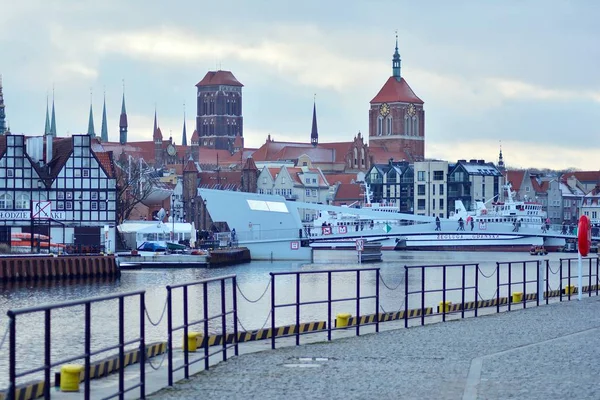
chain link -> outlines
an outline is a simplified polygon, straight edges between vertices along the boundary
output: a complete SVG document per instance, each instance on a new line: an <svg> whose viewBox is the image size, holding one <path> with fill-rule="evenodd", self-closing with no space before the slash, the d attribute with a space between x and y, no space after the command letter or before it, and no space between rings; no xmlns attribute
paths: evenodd
<svg viewBox="0 0 600 400"><path fill-rule="evenodd" d="M271 280L270 279L264 291L260 297L257 300L253 301L247 298L249 297L245 296L240 287L239 284L236 283L236 285L237 289L243 298L247 301L251 303L256 303L262 299L267 292L267 291L271 284Z"/></svg>
<svg viewBox="0 0 600 400"><path fill-rule="evenodd" d="M271 315L271 311L270 310L266 318L264 323L261 328L257 329L259 330L262 330L267 324ZM241 327L245 332L249 332L249 330L245 328L238 316L238 322Z"/></svg>
<svg viewBox="0 0 600 400"><path fill-rule="evenodd" d="M478 290L477 295L480 299L480 300L485 301L489 299L484 299L479 292ZM491 299L494 299L496 296L498 292L498 289L496 289L496 290L492 296Z"/></svg>
<svg viewBox="0 0 600 400"><path fill-rule="evenodd" d="M149 315L147 307L144 307L145 314L151 325L156 326L158 326L162 320L165 314L167 307L168 298L166 298L165 301L161 315L159 319L156 323L153 322Z"/></svg>
<svg viewBox="0 0 600 400"><path fill-rule="evenodd" d="M399 288L402 283L402 281L400 281L396 287L392 288L391 287L387 285L382 276L381 274L380 276L380 280L384 287L391 291L394 291Z"/></svg>
<svg viewBox="0 0 600 400"><path fill-rule="evenodd" d="M0 342L0 350L1 350L4 344L9 332L9 329L12 323L12 319L9 319L6 329L1 341Z"/></svg>
<svg viewBox="0 0 600 400"><path fill-rule="evenodd" d="M498 271L498 267L496 267L492 273L488 276L485 275L479 267L478 269L478 271L484 278L488 279L494 276L497 271Z"/></svg>
<svg viewBox="0 0 600 400"><path fill-rule="evenodd" d="M559 270L560 270L560 266L558 266L556 271L553 271L550 266L550 264L548 264L548 269L550 273L554 275L558 274Z"/></svg>
<svg viewBox="0 0 600 400"><path fill-rule="evenodd" d="M152 358L148 358L148 363L152 369L157 370L161 367L165 359L168 352L168 348L162 355L161 361L159 362L158 366L155 366L152 362Z"/></svg>

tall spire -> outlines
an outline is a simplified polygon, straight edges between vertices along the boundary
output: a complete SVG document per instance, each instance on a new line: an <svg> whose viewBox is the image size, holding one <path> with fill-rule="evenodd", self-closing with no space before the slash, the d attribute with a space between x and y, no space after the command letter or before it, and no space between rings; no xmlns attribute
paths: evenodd
<svg viewBox="0 0 600 400"><path fill-rule="evenodd" d="M185 109L185 102L184 105L184 116L183 127L182 140L182 144L183 146L187 146L187 140L186 125L185 116L186 118Z"/></svg>
<svg viewBox="0 0 600 400"><path fill-rule="evenodd" d="M501 143L500 141L500 147L498 163L498 168L501 172L502 171L505 169L505 164L503 158Z"/></svg>
<svg viewBox="0 0 600 400"><path fill-rule="evenodd" d="M55 110L54 91L54 87L53 89L53 97L52 106L51 121L50 130L51 136L56 137L57 137L56 125Z"/></svg>
<svg viewBox="0 0 600 400"><path fill-rule="evenodd" d="M47 97L46 118L45 122L45 126L44 135L51 135L50 119L49 114L49 108L48 101L49 103L48 96Z"/></svg>
<svg viewBox="0 0 600 400"><path fill-rule="evenodd" d="M318 131L317 127L316 108L316 93L315 96L313 104L313 115L312 120L311 139L311 143L315 148L318 144Z"/></svg>
<svg viewBox="0 0 600 400"><path fill-rule="evenodd" d="M128 126L126 110L125 104L125 100L124 81L123 84L123 90L122 105L119 123L119 131L120 133L119 138L120 144L124 145L125 144L127 143L127 136Z"/></svg>
<svg viewBox="0 0 600 400"><path fill-rule="evenodd" d="M4 135L7 131L5 117L6 119L5 111L5 107L3 95L2 75L0 73L0 135Z"/></svg>
<svg viewBox="0 0 600 400"><path fill-rule="evenodd" d="M104 92L103 112L102 120L101 133L101 141L104 142L108 142L108 129L107 124L106 109L106 105L105 94Z"/></svg>
<svg viewBox="0 0 600 400"><path fill-rule="evenodd" d="M154 127L153 132L156 132L158 128L157 117L157 113L156 104L155 106L155 110L154 123Z"/></svg>
<svg viewBox="0 0 600 400"><path fill-rule="evenodd" d="M88 130L87 134L91 137L93 138L96 136L94 127L93 114L92 94L91 90L90 92L90 108L89 115Z"/></svg>
<svg viewBox="0 0 600 400"><path fill-rule="evenodd" d="M398 39L397 30L396 32L396 42L395 51L393 57L393 77L397 79L396 80L400 81L401 79L401 62L400 55L398 49Z"/></svg>

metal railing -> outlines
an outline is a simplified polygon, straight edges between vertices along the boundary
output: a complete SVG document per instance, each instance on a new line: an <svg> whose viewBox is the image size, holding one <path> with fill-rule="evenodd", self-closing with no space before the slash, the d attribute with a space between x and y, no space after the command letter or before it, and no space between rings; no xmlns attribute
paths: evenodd
<svg viewBox="0 0 600 400"><path fill-rule="evenodd" d="M426 311L428 306L432 306L439 301L442 312L442 321L446 321L446 315L460 312L463 319L465 310L462 306L460 310L452 311L446 311L446 305L449 298L448 293L460 292L460 300L463 305L472 298L477 306L478 286L479 264L475 263L473 264L457 264L425 266L405 266L405 280L404 321L405 328L409 326L409 320L413 318L420 318L421 325L425 324ZM427 271L439 272L441 268L442 275L441 286L426 288ZM417 295L419 299L417 315L409 315L411 295ZM416 288L411 290L410 276L410 272L415 270L419 271L420 285ZM460 285L451 283L453 280L448 280L448 270L453 271L460 270ZM471 275L473 284L466 286L467 275ZM477 307L475 307L475 316L477 316ZM435 300L430 300L432 296Z"/></svg>
<svg viewBox="0 0 600 400"><path fill-rule="evenodd" d="M270 272L271 280L271 327L272 331L271 340L271 348L276 349L276 337L284 337L295 336L296 345L300 345L300 335L314 333L316 332L300 332L300 319L301 307L311 305L326 304L327 308L327 319L326 323L327 335L327 340L330 341L332 331L343 328L331 328L333 319L332 310L333 303L350 302L355 302L356 320L356 335L359 336L361 326L371 325L375 325L375 331L379 333L379 317L375 318L374 322L361 324L359 316L361 316L361 300L375 299L375 308L374 313L378 316L379 306L379 298L380 268L365 268L363 269L351 269L308 271L278 272ZM301 282L300 277L307 275L326 275L327 279L327 298L308 301L301 301L300 295L301 291ZM348 297L334 298L332 288L332 278L333 274L356 274L356 293L355 297ZM295 333L279 336L275 335L276 323L276 310L288 307L295 307L295 320L296 326ZM276 298L276 277L293 276L295 279L295 300L290 303L277 303ZM361 274L368 272L375 273L375 293L372 295L361 295Z"/></svg>
<svg viewBox="0 0 600 400"><path fill-rule="evenodd" d="M45 399L50 399L51 377L51 368L77 360L84 359L84 399L91 399L90 374L91 357L112 350L118 349L120 366L118 382L119 388L117 393L110 395L106 399L116 397L123 399L126 392L139 388L139 398L145 398L145 344L144 305L145 291L135 291L127 293L66 302L55 304L7 311L9 322L9 386L7 396L8 400L14 400L16 397L17 379L40 372L44 371L44 395ZM52 311L77 306L84 306L84 353L78 355L54 361L51 356L51 333ZM17 363L17 317L27 314L39 313L44 312L44 351L43 366L27 370L17 373L16 367ZM92 351L92 340L91 336L92 316L91 305L112 300L118 300L118 344ZM125 298L139 296L139 337L125 341ZM125 346L139 343L139 363L140 373L139 380L135 385L125 388Z"/></svg>
<svg viewBox="0 0 600 400"><path fill-rule="evenodd" d="M528 301L535 301L537 306L539 306L540 296L543 281L541 278L541 260L534 260L532 261L502 262L497 262L497 277L496 306L497 312L500 312L501 303L500 300L503 290L506 289L507 296L507 307L510 312L513 298L513 286L521 286L521 302L525 309ZM535 279L531 279L527 273L533 269L535 266ZM528 299L527 292L536 294L535 299ZM528 284L535 284L535 290L528 291ZM518 276L517 280L513 279L513 272L516 268ZM503 266L506 270L507 279L503 281Z"/></svg>
<svg viewBox="0 0 600 400"><path fill-rule="evenodd" d="M236 275L228 275L194 282L167 286L167 317L168 341L167 345L168 359L168 384L172 387L174 372L183 369L185 378L188 379L190 375L190 366L204 360L204 369L209 370L210 356L221 353L223 361L227 361L227 350L234 347L234 355L238 356L237 303L237 286ZM190 328L202 324L203 350L203 356L190 361L188 343ZM188 290L194 286L200 286L202 290L202 315L200 319L190 319ZM220 319L222 342L221 348L211 354L209 350L209 321ZM176 368L173 363L173 334L178 331L183 331L183 350L184 364ZM182 289L182 299L183 325L173 326L173 310L174 305L173 292L177 289ZM209 314L209 294L208 289L211 284L219 284L220 302L220 312L215 314ZM227 343L227 315L232 315L233 321L233 335L232 344ZM226 284L229 280L232 293L231 310L227 310L226 293Z"/></svg>
<svg viewBox="0 0 600 400"><path fill-rule="evenodd" d="M573 289L578 280L578 258L563 258L559 259L559 289L560 302L565 295L569 301L579 291L588 292L589 298L594 290L597 296L599 292L598 288L599 280L600 259L597 257L581 258L582 266L582 286L587 279L587 288L577 286L576 289ZM562 285L566 282L566 286Z"/></svg>

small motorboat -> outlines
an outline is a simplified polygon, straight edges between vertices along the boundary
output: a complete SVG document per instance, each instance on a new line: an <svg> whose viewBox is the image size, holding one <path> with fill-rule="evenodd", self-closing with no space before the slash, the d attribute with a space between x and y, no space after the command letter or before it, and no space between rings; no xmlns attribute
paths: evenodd
<svg viewBox="0 0 600 400"><path fill-rule="evenodd" d="M548 252L543 245L541 246L532 246L530 250L530 255L547 255L548 253Z"/></svg>

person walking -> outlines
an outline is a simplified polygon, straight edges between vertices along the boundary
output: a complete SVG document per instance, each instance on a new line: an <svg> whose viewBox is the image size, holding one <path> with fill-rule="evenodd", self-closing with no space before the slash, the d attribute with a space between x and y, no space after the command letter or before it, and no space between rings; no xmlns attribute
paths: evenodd
<svg viewBox="0 0 600 400"><path fill-rule="evenodd" d="M458 221L458 226L457 231L464 231L464 221L461 216Z"/></svg>
<svg viewBox="0 0 600 400"><path fill-rule="evenodd" d="M470 223L470 227L471 229L469 230L473 231L474 227L474 218L471 218Z"/></svg>
<svg viewBox="0 0 600 400"><path fill-rule="evenodd" d="M435 222L436 226L435 231L441 231L441 225L440 221L439 216L436 216L436 218Z"/></svg>

